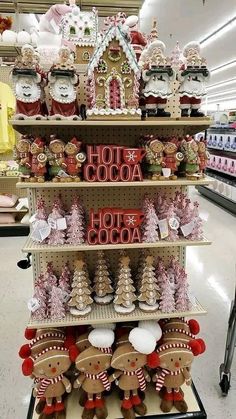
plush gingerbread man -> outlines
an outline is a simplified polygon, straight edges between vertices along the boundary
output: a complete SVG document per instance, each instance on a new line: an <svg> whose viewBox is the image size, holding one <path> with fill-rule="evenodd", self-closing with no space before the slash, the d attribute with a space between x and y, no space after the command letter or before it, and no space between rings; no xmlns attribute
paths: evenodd
<svg viewBox="0 0 236 419"><path fill-rule="evenodd" d="M169 177L169 179L175 180L178 178L175 174L177 171L181 161L182 161L184 157L182 153L178 151L178 141L176 138L171 139L171 140L166 142L164 146L164 155L165 153L164 162L164 167L170 169L171 173Z"/></svg>
<svg viewBox="0 0 236 419"><path fill-rule="evenodd" d="M67 155L65 159L66 167L66 171L69 176L69 180L79 181L81 180L80 176L82 164L86 159L86 157L85 153L81 152L81 148L82 142L78 141L76 137L74 137L66 144L65 149L65 154Z"/></svg>
<svg viewBox="0 0 236 419"><path fill-rule="evenodd" d="M129 333L129 342L118 346L113 355L111 365L116 371L110 376L110 381L115 381L119 387L124 392L124 396L121 407L122 414L125 419L130 419L135 418L135 412L140 415L145 415L147 410L145 405L139 396L138 392L140 389L143 393L146 389L146 382L150 382L151 379L145 367L146 365L155 369L157 357L154 351L156 344L156 340L152 333L140 327L136 327Z"/></svg>
<svg viewBox="0 0 236 419"><path fill-rule="evenodd" d="M74 384L74 388L78 388L81 387L87 394L87 400L85 404L82 416L82 419L92 419L96 415L100 419L105 419L108 415L107 409L105 405L105 401L102 397L102 393L106 390L109 391L111 387L111 383L109 381L107 371L111 364L112 352L111 347L114 341L114 332L110 329L99 328L91 331L88 337L91 346L84 350L76 359L76 367L80 373Z"/></svg>
<svg viewBox="0 0 236 419"><path fill-rule="evenodd" d="M19 165L20 180L23 181L26 177L27 179L30 177L31 169L31 159L30 148L32 139L30 136L26 135L22 135L20 139L17 141L15 149L16 153L16 161Z"/></svg>
<svg viewBox="0 0 236 419"><path fill-rule="evenodd" d="M153 180L162 180L164 177L161 175L163 166L164 166L164 144L160 141L157 139L153 139L147 144L146 145L146 160L148 164L147 170Z"/></svg>
<svg viewBox="0 0 236 419"><path fill-rule="evenodd" d="M66 168L65 155L64 153L65 149L65 144L62 140L58 139L57 139L55 135L51 135L50 138L49 149L50 155L49 160L50 170L49 168L49 173L52 177L53 182L57 182L61 180L64 180L64 178L60 173L61 171L64 172Z"/></svg>
<svg viewBox="0 0 236 419"><path fill-rule="evenodd" d="M47 157L45 153L44 152L45 144L42 138L40 137L39 137L35 139L31 145L30 150L32 156L31 165L31 171L33 175L30 180L40 182L44 182L45 178L45 175L47 171L46 167Z"/></svg>

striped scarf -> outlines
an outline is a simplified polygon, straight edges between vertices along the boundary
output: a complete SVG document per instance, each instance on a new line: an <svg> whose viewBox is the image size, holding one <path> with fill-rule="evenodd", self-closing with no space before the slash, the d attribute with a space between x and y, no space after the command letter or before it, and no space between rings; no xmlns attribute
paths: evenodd
<svg viewBox="0 0 236 419"><path fill-rule="evenodd" d="M131 372L127 371L124 371L124 375L131 376L132 376L136 375L138 379L140 389L142 390L140 391L145 391L146 389L146 382L142 368L140 368L136 370Z"/></svg>
<svg viewBox="0 0 236 419"><path fill-rule="evenodd" d="M88 378L94 380L101 380L102 383L105 389L105 390L109 391L111 387L111 383L109 382L107 372L103 371L98 374L93 374L85 373L86 378Z"/></svg>
<svg viewBox="0 0 236 419"><path fill-rule="evenodd" d="M37 394L37 398L41 398L44 397L45 392L49 385L58 383L58 382L62 381L63 377L63 374L62 374L57 377L50 379L46 378L38 379L34 380L37 382L40 382L40 385Z"/></svg>
<svg viewBox="0 0 236 419"><path fill-rule="evenodd" d="M156 374L157 379L156 382L156 391L158 391L159 392L163 386L164 385L165 377L169 375L174 376L176 376L180 374L183 370L184 369L181 369L175 372L173 372L163 368L160 374Z"/></svg>

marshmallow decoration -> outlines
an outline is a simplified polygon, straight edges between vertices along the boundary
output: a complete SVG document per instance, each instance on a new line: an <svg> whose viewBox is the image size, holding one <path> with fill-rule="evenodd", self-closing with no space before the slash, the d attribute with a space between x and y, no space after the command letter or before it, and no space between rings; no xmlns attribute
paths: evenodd
<svg viewBox="0 0 236 419"><path fill-rule="evenodd" d="M146 329L139 327L133 329L132 330L129 335L129 342L133 345L134 349L143 354L147 355L153 352L156 346L156 340L154 336L151 332Z"/></svg>

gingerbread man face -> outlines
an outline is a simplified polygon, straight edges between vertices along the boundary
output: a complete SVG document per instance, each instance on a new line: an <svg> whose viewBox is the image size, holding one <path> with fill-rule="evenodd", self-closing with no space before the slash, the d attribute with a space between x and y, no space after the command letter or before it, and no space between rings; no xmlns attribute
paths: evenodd
<svg viewBox="0 0 236 419"><path fill-rule="evenodd" d="M56 140L51 141L49 145L49 149L52 153L56 154L63 153L65 148L64 143L60 140L54 139Z"/></svg>
<svg viewBox="0 0 236 419"><path fill-rule="evenodd" d="M75 155L78 151L77 147L75 146L77 145L75 145L70 142L66 144L65 149L65 153L68 155Z"/></svg>
<svg viewBox="0 0 236 419"><path fill-rule="evenodd" d="M177 150L177 146L176 144L171 142L167 142L164 147L164 150L167 155L170 154L174 154Z"/></svg>
<svg viewBox="0 0 236 419"><path fill-rule="evenodd" d="M100 350L92 346L82 352L76 359L76 367L79 371L84 372L91 374L98 374L103 371L107 370L110 366L111 358L111 354L105 353L104 353Z"/></svg>
<svg viewBox="0 0 236 419"><path fill-rule="evenodd" d="M123 371L127 371L131 372L143 367L144 367L147 362L147 356L136 351L130 343L125 343L117 348L114 353L111 365L114 368Z"/></svg>
<svg viewBox="0 0 236 419"><path fill-rule="evenodd" d="M50 354L46 353L38 359L36 357L36 360L34 364L34 368L33 372L35 376L40 377L44 377L53 378L67 371L71 365L71 362L68 351L65 352L60 350L59 351L55 350L54 351L50 351Z"/></svg>
<svg viewBox="0 0 236 419"><path fill-rule="evenodd" d="M170 371L175 372L181 369L181 368L188 367L192 364L194 357L194 356L190 349L178 348L170 348L166 350L165 350L159 354L160 363L160 367L168 369Z"/></svg>
<svg viewBox="0 0 236 419"><path fill-rule="evenodd" d="M35 142L33 142L30 147L30 150L31 154L35 155L41 153L43 153L44 149L44 146L42 142L41 145L40 145Z"/></svg>
<svg viewBox="0 0 236 419"><path fill-rule="evenodd" d="M22 139L17 142L16 147L17 151L19 151L21 153L28 153L30 150L30 142L26 140L22 140Z"/></svg>
<svg viewBox="0 0 236 419"><path fill-rule="evenodd" d="M154 140L152 141L151 141L150 145L149 145L152 152L156 153L160 154L159 153L163 152L164 148L164 146L162 142L158 140Z"/></svg>

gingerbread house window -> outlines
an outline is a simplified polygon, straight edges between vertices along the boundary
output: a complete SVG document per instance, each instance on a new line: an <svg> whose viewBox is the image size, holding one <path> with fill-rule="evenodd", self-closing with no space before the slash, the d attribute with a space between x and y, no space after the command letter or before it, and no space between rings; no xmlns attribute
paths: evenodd
<svg viewBox="0 0 236 419"><path fill-rule="evenodd" d="M115 62L120 60L121 56L121 48L119 46L115 46L111 45L108 51L108 56L111 61Z"/></svg>
<svg viewBox="0 0 236 419"><path fill-rule="evenodd" d="M90 53L88 51L84 51L82 57L83 61L89 61L90 59Z"/></svg>
<svg viewBox="0 0 236 419"><path fill-rule="evenodd" d="M91 32L89 27L85 27L84 32L84 36L90 36Z"/></svg>
<svg viewBox="0 0 236 419"><path fill-rule="evenodd" d="M100 58L97 69L98 73L106 73L107 71L107 64L105 60L101 59Z"/></svg>
<svg viewBox="0 0 236 419"><path fill-rule="evenodd" d="M76 30L75 26L70 26L69 33L70 31L70 35L76 35Z"/></svg>

